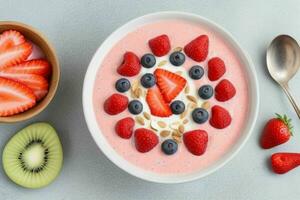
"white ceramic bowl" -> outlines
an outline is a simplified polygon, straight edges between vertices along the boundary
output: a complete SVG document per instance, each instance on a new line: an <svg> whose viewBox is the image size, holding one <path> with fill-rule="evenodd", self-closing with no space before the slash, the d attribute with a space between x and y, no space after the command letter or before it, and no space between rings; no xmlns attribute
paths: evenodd
<svg viewBox="0 0 300 200"><path fill-rule="evenodd" d="M149 14L132 20L119 28L108 37L97 50L90 63L85 76L83 91L83 108L86 121L89 129L97 145L110 160L119 167L130 174L139 178L149 181L163 183L178 183L185 182L201 178L210 174L223 166L237 154L249 137L251 133L256 120L259 106L259 98L258 83L255 70L251 61L246 53L228 32L218 25L204 18L194 14L179 12L160 12L158 13ZM190 20L204 25L211 28L222 36L233 48L240 59L248 75L250 98L250 108L245 129L238 141L222 158L212 165L204 170L203 170L189 174L179 175L175 174L171 175L167 175L159 174L144 170L128 162L116 152L113 149L102 134L98 126L95 115L93 105L93 90L97 72L103 60L108 52L119 40L130 32L143 25L149 23L159 21L165 19L179 19Z"/></svg>

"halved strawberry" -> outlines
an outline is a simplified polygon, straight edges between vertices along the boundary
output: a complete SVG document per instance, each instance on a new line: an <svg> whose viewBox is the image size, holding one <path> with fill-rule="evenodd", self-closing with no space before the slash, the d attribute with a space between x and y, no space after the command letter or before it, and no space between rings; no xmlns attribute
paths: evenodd
<svg viewBox="0 0 300 200"><path fill-rule="evenodd" d="M0 69L2 69L8 66L17 64L22 62L26 60L31 53L32 51L32 45L26 42L19 45L15 46L14 46L6 50L4 50L0 51Z"/></svg>
<svg viewBox="0 0 300 200"><path fill-rule="evenodd" d="M25 38L24 37L20 32L13 30L7 30L9 31L4 31L0 36L0 51L6 50L14 46L21 44L25 42Z"/></svg>
<svg viewBox="0 0 300 200"><path fill-rule="evenodd" d="M36 59L34 60L25 61L19 64L12 66L7 67L4 69L0 70L0 71L13 74L13 73L18 74L33 74L40 75L48 78L51 73L51 67L47 60L41 59Z"/></svg>
<svg viewBox="0 0 300 200"><path fill-rule="evenodd" d="M182 91L186 84L186 80L182 77L172 72L162 69L156 69L154 73L157 81L157 84L164 98L167 103L171 102L178 94Z"/></svg>
<svg viewBox="0 0 300 200"><path fill-rule="evenodd" d="M14 115L15 114L23 112L29 109L35 105L36 103L36 98L31 89L22 84L8 79L2 78L0 76L0 115L1 117Z"/></svg>
<svg viewBox="0 0 300 200"><path fill-rule="evenodd" d="M12 72L8 72L4 70L0 70L0 77L1 77L13 80L21 83L25 85L32 90L35 95L37 99L37 100L41 100L48 92L48 86L49 86L48 82L46 78L42 76L33 74L19 74Z"/></svg>
<svg viewBox="0 0 300 200"><path fill-rule="evenodd" d="M146 96L146 100L150 109L152 115L158 116L161 117L168 117L173 114L172 113L170 108L168 104L165 102L161 93L157 86L155 86L149 89Z"/></svg>

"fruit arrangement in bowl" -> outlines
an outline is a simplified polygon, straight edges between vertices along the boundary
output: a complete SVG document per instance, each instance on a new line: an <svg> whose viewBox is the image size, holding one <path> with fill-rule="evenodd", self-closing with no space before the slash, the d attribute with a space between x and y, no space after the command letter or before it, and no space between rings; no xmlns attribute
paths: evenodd
<svg viewBox="0 0 300 200"><path fill-rule="evenodd" d="M167 69L167 64L164 60L156 67L156 59L167 55L171 50L170 38L165 34L150 39L148 43L152 53L145 53L140 60L137 55L132 52L126 52L123 57L123 60L117 71L123 78L118 79L115 84L115 88L119 93L112 94L104 103L104 109L107 114L111 115L115 115L120 113L127 109L132 116L124 118L118 121L115 128L116 134L125 139L129 139L134 132L135 144L137 151L144 153L153 149L159 142L158 135L167 139L162 142L161 147L162 152L168 155L175 154L182 139L189 152L195 155L199 156L205 153L208 141L208 134L205 130L199 129L186 131L186 127L191 117L194 124L204 124L208 119L211 114L209 122L211 126L217 129L223 129L231 124L231 116L227 109L215 104L209 114L209 100L214 96L217 101L222 102L228 101L235 96L236 92L235 86L228 79L222 79L214 88L208 84L203 84L195 91L191 91L192 89L180 68L185 62L187 56L194 61L199 62L206 60L208 53L209 43L209 39L207 35L199 35L183 48L176 48L169 56L169 62L174 69L179 70L175 73ZM224 61L218 57L214 57L208 60L207 74L209 81L217 81L222 78L226 71L226 67ZM204 75L204 68L199 65L193 65L186 73L191 82L201 79ZM146 70L156 68L152 73L146 72L139 76L142 66ZM131 86L130 81L123 77L133 77L138 76L140 78L133 80L135 85ZM130 96L119 94L129 91L132 87L132 92ZM135 122L144 127L134 130ZM199 108L197 97L203 100L202 104ZM163 119L173 117L172 122L167 122ZM147 130L145 120L150 121ZM140 99L146 102L144 105ZM148 109L143 108L148 105ZM138 116L136 116L140 114L144 117Z"/></svg>
<svg viewBox="0 0 300 200"><path fill-rule="evenodd" d="M54 50L43 35L33 28L27 25L14 22L0 22L0 99L0 122L14 122L27 119L39 113L49 104L55 93L58 84L59 76L59 68L57 59Z"/></svg>
<svg viewBox="0 0 300 200"><path fill-rule="evenodd" d="M96 142L106 155L121 168L134 175L147 180L158 182L181 182L198 178L212 171L229 159L235 150L239 148L249 135L248 131L257 113L257 98L256 83L249 63L231 38L214 25L197 16L183 13L170 12L145 16L128 23L109 37L100 47L92 60L86 75L83 94L83 101L85 116L90 130Z"/></svg>

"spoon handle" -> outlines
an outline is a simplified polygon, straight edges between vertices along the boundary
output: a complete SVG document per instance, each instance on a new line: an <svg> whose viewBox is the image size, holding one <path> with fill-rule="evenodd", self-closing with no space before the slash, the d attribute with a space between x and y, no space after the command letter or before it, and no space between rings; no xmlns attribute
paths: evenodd
<svg viewBox="0 0 300 200"><path fill-rule="evenodd" d="M295 111L298 116L299 120L300 118L300 111L299 107L294 99L291 94L289 90L289 88L287 84L281 84L281 86L283 89L288 98L292 105Z"/></svg>

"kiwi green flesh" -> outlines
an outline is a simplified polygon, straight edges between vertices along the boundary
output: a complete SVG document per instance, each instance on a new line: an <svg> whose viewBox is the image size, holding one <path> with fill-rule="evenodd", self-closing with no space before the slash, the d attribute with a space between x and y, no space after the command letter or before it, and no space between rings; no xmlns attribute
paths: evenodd
<svg viewBox="0 0 300 200"><path fill-rule="evenodd" d="M63 161L63 153L61 144L55 129L47 123L35 123L23 129L14 135L5 146L2 157L4 171L11 180L21 186L28 188L40 188L52 183L58 175L61 169Z"/></svg>

